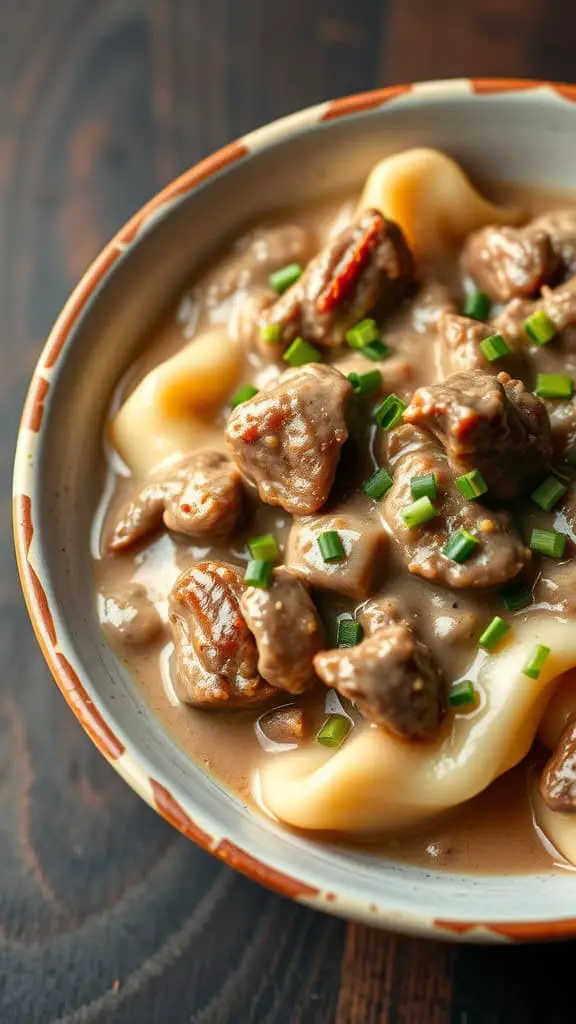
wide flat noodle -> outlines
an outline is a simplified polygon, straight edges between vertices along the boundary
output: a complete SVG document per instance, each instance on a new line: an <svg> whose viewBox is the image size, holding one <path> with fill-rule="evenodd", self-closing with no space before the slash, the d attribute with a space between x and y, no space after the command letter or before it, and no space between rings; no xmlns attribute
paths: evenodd
<svg viewBox="0 0 576 1024"><path fill-rule="evenodd" d="M360 209L377 208L385 216L401 226L411 246L420 258L436 258L443 244L453 245L463 240L470 232L488 224L517 224L523 215L519 209L496 205L483 198L457 163L445 154L430 148L416 148L382 159L372 170L368 176L360 202Z"/></svg>
<svg viewBox="0 0 576 1024"><path fill-rule="evenodd" d="M480 707L472 714L455 716L449 732L433 743L406 743L377 728L364 728L334 753L313 749L279 756L262 768L260 783L264 803L280 820L300 828L353 831L380 830L421 822L440 811L458 805L485 789L494 779L520 761L528 752L551 694L561 674L576 665L576 633L570 620L532 615L514 626L510 639L500 652L486 657L479 669L478 684L484 696ZM538 642L549 646L552 652L537 680L531 680L521 672Z"/></svg>
<svg viewBox="0 0 576 1024"><path fill-rule="evenodd" d="M216 432L209 425L209 418L227 399L238 378L241 364L241 351L223 328L217 328L201 334L178 353L149 372L124 403L111 424L110 433L112 443L135 476L145 476L165 460L208 445L215 448L215 437L220 436L220 447L224 447L223 431Z"/></svg>

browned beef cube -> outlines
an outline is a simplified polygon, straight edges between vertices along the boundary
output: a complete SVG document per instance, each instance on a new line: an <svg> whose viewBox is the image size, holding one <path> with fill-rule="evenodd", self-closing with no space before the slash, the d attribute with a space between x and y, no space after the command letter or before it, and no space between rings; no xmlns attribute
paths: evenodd
<svg viewBox="0 0 576 1024"><path fill-rule="evenodd" d="M326 502L333 484L342 446L348 437L345 415L347 404L353 389L349 381L334 368L318 364L308 364L287 372L252 398L235 409L229 419L226 434L232 458L246 478L256 484L260 498L269 504L282 506L285 510L294 514L314 513Z"/></svg>

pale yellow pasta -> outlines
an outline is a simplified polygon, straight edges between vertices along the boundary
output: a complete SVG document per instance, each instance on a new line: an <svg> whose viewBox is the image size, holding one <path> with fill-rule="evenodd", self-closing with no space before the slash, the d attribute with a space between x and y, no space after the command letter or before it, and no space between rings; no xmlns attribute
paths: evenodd
<svg viewBox="0 0 576 1024"><path fill-rule="evenodd" d="M493 204L482 197L456 162L445 154L429 148L416 148L382 159L372 170L367 179L360 203L362 209L374 207L401 226L411 246L420 257L437 256L443 243L461 242L471 231L488 224L513 224L518 222L522 211Z"/></svg>
<svg viewBox="0 0 576 1024"><path fill-rule="evenodd" d="M216 432L209 426L209 417L225 402L238 379L241 366L241 350L222 327L206 331L175 355L150 371L124 403L112 422L110 432L112 444L135 475L146 475L165 459L183 454L192 449L214 444L215 439L220 438L220 446L224 444L221 431Z"/></svg>
<svg viewBox="0 0 576 1024"><path fill-rule="evenodd" d="M538 731L538 738L548 749L553 750L557 743L565 726L572 718L576 717L576 671L566 673L560 681L543 715Z"/></svg>
<svg viewBox="0 0 576 1024"><path fill-rule="evenodd" d="M296 827L355 831L383 829L422 821L438 812L462 803L486 788L494 779L520 761L530 749L545 707L559 675L576 664L576 630L565 620L532 616L514 627L514 634L502 651L487 657L480 669L479 682L486 698L479 710L469 715L456 715L450 733L433 743L411 743L394 738L381 729L366 727L334 753L306 751L280 756L261 770L261 791L265 804L281 820ZM537 643L547 644L552 651L538 680L531 680L521 672Z"/></svg>

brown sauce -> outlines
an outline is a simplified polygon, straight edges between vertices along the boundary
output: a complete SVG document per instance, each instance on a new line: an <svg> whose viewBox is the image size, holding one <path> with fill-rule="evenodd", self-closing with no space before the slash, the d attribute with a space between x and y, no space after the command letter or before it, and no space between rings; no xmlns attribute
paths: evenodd
<svg viewBox="0 0 576 1024"><path fill-rule="evenodd" d="M145 643L131 644L121 626L123 613L114 597L129 585L138 584L157 609L161 622L167 622L167 596L178 574L196 560L209 558L244 566L247 560L246 540L258 534L274 533L282 547L286 542L291 517L282 510L256 503L231 542L201 546L164 532L155 539L121 556L104 553L101 541L131 486L116 458L110 458L107 488L95 521L93 543L95 583L103 629L157 718L180 747L245 801L259 809L252 790L253 774L263 758L274 756L274 747L264 750L254 723L264 712L218 713L202 712L178 701L170 677L171 643L168 632L149 622L150 636ZM541 764L542 752L536 752L473 800L415 830L405 830L362 843L362 847L383 856L433 868L469 872L534 872L553 867L556 859L541 841L533 823L529 792L536 765ZM152 333L144 354L122 380L113 404L115 409L149 370L180 350L202 327L227 322L234 295L214 299L219 264L183 295L165 321ZM490 593L442 591L414 575L402 583L428 642L448 675L458 677L469 665L470 651L449 641L470 606L481 622L488 622L496 610ZM405 362L407 391L437 378L434 349L423 346L423 335L400 314L388 324L387 340ZM303 223L312 233L316 250L322 246L336 219L345 219L353 203L349 200L320 209L283 212L273 223ZM530 215L571 202L533 190L499 186L486 191L500 202L519 201ZM321 687L303 700L309 736L313 736L327 710L337 710L337 693ZM319 610L327 623L354 610L357 601L320 595ZM378 440L373 430L365 463L354 468L360 480L378 463ZM454 259L445 259L435 270L435 278L454 288L456 274ZM394 580L403 570L393 554L381 581L387 593L394 590ZM243 379L247 382L273 375L275 370L254 364L254 358L246 365ZM212 420L213 445L221 450L224 412L218 412ZM345 373L357 367L358 357L351 352L337 363ZM278 704L293 703L288 694Z"/></svg>

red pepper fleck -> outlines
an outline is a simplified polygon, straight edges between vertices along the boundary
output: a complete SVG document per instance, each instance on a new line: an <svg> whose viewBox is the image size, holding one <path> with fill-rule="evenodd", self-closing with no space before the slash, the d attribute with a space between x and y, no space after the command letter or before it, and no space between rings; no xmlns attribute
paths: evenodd
<svg viewBox="0 0 576 1024"><path fill-rule="evenodd" d="M328 286L318 297L316 304L317 308L320 313L328 312L338 305L341 300L357 281L370 253L377 243L380 237L382 222L381 216L375 214L373 222L354 246L346 253L336 269L335 274Z"/></svg>
<svg viewBox="0 0 576 1024"><path fill-rule="evenodd" d="M470 411L466 417L463 417L459 420L458 427L456 434L459 440L463 440L475 431L478 424L478 415Z"/></svg>
<svg viewBox="0 0 576 1024"><path fill-rule="evenodd" d="M259 428L257 424L251 424L245 428L245 429L240 435L241 439L247 442L253 442L257 440L259 436Z"/></svg>

